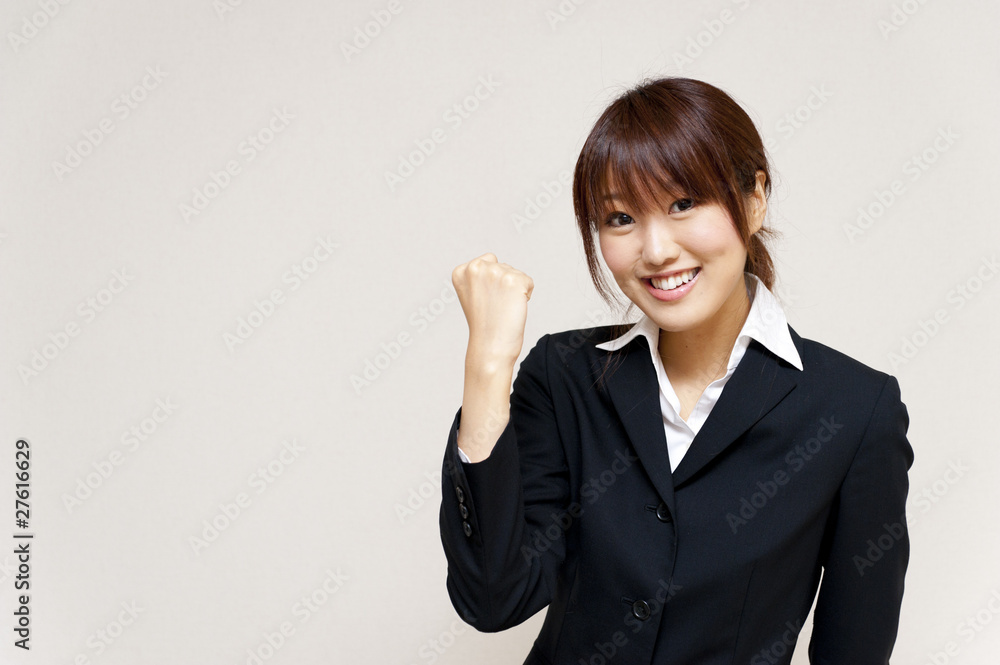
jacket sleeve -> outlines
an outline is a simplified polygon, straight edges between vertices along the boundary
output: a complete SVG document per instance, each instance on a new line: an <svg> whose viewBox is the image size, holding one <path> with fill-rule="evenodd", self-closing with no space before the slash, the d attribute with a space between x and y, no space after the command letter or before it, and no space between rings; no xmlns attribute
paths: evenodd
<svg viewBox="0 0 1000 665"><path fill-rule="evenodd" d="M913 461L913 452L906 436L909 420L907 410L901 399L898 381L889 375L884 384L854 459L839 492L829 526L832 530L814 617L814 624L809 649L810 662L816 665L887 665L895 642L909 552L909 543L905 509L908 487L907 473Z"/></svg>
<svg viewBox="0 0 1000 665"><path fill-rule="evenodd" d="M462 415L459 407L448 437L442 476L442 501L439 518L441 537L448 565L447 589L453 605L464 620L481 632L498 632L522 623L551 602L558 570L566 554L566 532L574 519L566 511L569 494L568 470L556 422L547 373L546 352L549 335L544 335L524 359L512 386L510 417L489 457L477 463L462 463L458 456L457 433Z"/></svg>

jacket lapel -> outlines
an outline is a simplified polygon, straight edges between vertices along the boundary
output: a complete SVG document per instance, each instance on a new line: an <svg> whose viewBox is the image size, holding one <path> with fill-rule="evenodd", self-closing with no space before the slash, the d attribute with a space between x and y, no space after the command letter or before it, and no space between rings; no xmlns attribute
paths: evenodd
<svg viewBox="0 0 1000 665"><path fill-rule="evenodd" d="M687 481L723 451L781 401L796 386L798 369L786 364L756 340L752 340L744 356L724 388L719 399L673 474L673 486L678 487Z"/></svg>
<svg viewBox="0 0 1000 665"><path fill-rule="evenodd" d="M650 361L647 341L644 336L638 336L619 351L620 365L610 371L606 384L613 404L636 451L653 484L670 511L674 513L674 490L689 480L781 401L797 385L796 375L799 370L785 363L755 340L751 342L733 375L729 379L719 399L675 471L671 473L659 397L659 387L655 370ZM793 340L801 355L802 350L799 336L789 327Z"/></svg>
<svg viewBox="0 0 1000 665"><path fill-rule="evenodd" d="M607 387L613 403L633 446L658 493L669 509L671 514L675 514L673 486L659 396L660 391L655 369L651 363L647 339L640 334L619 351L620 365L611 369L607 381Z"/></svg>

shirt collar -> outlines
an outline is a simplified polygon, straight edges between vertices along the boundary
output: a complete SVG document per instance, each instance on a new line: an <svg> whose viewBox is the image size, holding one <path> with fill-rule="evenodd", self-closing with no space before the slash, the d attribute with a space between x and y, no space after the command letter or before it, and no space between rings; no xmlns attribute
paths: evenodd
<svg viewBox="0 0 1000 665"><path fill-rule="evenodd" d="M736 353L736 346L748 346L751 339L755 339L773 353L798 369L803 370L802 362L790 334L784 311L774 294L753 273L743 272L749 296L752 302L748 316L737 338L733 351L730 355L730 370L733 362L737 362L743 355ZM659 335L659 326L647 316L644 316L628 331L614 340L598 344L596 348L611 351L616 350L626 345L639 335L645 336L651 351L658 349Z"/></svg>

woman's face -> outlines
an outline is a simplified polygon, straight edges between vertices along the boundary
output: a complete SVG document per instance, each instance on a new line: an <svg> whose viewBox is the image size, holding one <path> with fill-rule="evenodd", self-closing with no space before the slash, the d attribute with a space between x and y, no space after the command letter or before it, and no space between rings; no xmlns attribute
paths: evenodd
<svg viewBox="0 0 1000 665"><path fill-rule="evenodd" d="M617 283L626 296L665 331L709 330L745 316L747 299L743 274L747 253L727 209L720 204L708 203L693 205L690 199L664 201L661 211L644 214L627 210L619 200L612 199L612 212L600 223L599 240L602 254ZM760 173L757 190L749 202L751 233L760 229L766 208Z"/></svg>

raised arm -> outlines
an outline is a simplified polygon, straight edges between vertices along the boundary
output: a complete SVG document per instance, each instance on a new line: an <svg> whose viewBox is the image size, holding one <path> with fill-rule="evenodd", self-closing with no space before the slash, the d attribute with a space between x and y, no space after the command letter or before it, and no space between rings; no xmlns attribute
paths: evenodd
<svg viewBox="0 0 1000 665"><path fill-rule="evenodd" d="M480 362L472 349L473 325L470 319L470 352L467 358L464 400L451 426L443 464L440 524L442 542L448 563L447 588L454 607L466 622L483 632L495 632L519 624L549 604L552 599L560 565L565 558L566 538L562 532L539 548L539 537L553 522L552 515L563 511L569 496L568 473L552 405L546 357L548 336L543 336L527 354L508 394L513 366L520 349L520 339L508 374L505 365L494 371L488 369L492 361ZM473 463L463 464L458 453L460 444Z"/></svg>
<svg viewBox="0 0 1000 665"><path fill-rule="evenodd" d="M514 366L521 351L527 315L527 304L533 289L533 282L526 274L498 261L491 252L454 268L452 278L469 327L469 339L466 356L463 401L464 425L458 435L458 445L471 462L479 462L487 458L509 418L509 397Z"/></svg>

